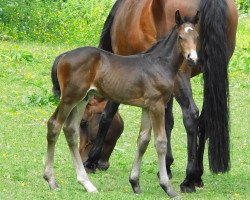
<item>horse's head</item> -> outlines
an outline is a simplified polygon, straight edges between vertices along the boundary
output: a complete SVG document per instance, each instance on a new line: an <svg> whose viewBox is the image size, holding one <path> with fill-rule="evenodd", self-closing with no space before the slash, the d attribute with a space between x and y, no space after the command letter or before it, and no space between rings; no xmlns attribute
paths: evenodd
<svg viewBox="0 0 250 200"><path fill-rule="evenodd" d="M194 17L190 18L186 18L182 19L180 14L178 9L175 14L175 18L177 26L177 28L178 42L181 49L181 51L183 55L187 60L189 65L192 66L196 65L198 60L198 57L196 49L197 49L198 38L199 34L198 33L195 29L195 25L198 23L199 19L199 11L197 11L197 13Z"/></svg>

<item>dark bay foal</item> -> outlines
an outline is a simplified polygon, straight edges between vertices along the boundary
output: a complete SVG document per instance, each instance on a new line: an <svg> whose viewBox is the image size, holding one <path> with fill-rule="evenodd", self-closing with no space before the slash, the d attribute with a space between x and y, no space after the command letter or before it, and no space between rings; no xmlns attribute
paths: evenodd
<svg viewBox="0 0 250 200"><path fill-rule="evenodd" d="M115 55L93 47L87 47L75 49L64 54L58 62L57 75L61 91L61 100L56 110L48 122L48 128L47 139L48 143L46 164L44 178L48 181L50 188L55 189L58 187L55 179L53 166L55 145L62 127L74 162L78 182L84 186L89 193L98 191L90 181L84 168L82 162L78 149L78 141L79 127L82 116L89 99L94 95L100 95L115 102L142 107L142 112L140 134L138 140L138 148L130 176L130 182L135 193L140 193L139 177L141 161L150 140L151 129L153 128L154 134L154 141L158 157L160 185L170 197L178 196L171 186L167 173L165 160L167 140L165 130L164 109L171 96L173 89L175 77L184 58L188 60L191 65L195 65L198 59L196 49L198 38L198 34L194 26L198 21L199 12L192 18L183 20L177 10L175 15L176 25L168 35L145 52L137 55L127 57Z"/></svg>

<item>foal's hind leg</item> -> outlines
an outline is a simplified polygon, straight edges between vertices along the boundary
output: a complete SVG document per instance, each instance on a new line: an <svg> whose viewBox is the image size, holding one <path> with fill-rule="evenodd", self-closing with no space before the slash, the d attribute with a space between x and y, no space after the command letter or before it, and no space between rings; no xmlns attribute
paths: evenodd
<svg viewBox="0 0 250 200"><path fill-rule="evenodd" d="M66 119L71 111L73 107L73 105L67 105L60 102L56 110L49 120L47 124L47 130L48 128L47 137L47 143L48 141L47 148L47 154L46 163L45 167L44 178L48 183L51 189L55 189L59 187L58 186L55 179L54 172L53 163L54 165L54 159L55 145L61 130L63 124Z"/></svg>
<svg viewBox="0 0 250 200"><path fill-rule="evenodd" d="M166 167L169 179L173 178L172 177L171 166L174 160L172 153L171 144L171 133L174 125L173 110L172 112L173 104L173 98L172 96L167 104L167 108L165 108L165 128L167 139L167 146L166 163Z"/></svg>
<svg viewBox="0 0 250 200"><path fill-rule="evenodd" d="M83 165L82 166L82 161L78 148L79 130L80 122L84 111L87 104L87 101L84 100L72 110L69 116L66 121L63 129L65 134L66 139L70 150L75 168L78 182L84 186L88 192L97 192L97 190L88 178L88 177Z"/></svg>
<svg viewBox="0 0 250 200"><path fill-rule="evenodd" d="M137 142L137 149L133 166L131 171L129 180L133 189L134 193L141 193L141 187L140 189L139 179L140 169L142 158L147 148L148 144L150 140L151 126L151 122L149 117L148 110L144 109L142 109L141 123L140 132Z"/></svg>
<svg viewBox="0 0 250 200"><path fill-rule="evenodd" d="M163 189L170 197L175 197L179 195L173 190L173 189L169 180L169 178L167 174L165 157L167 152L167 139L164 128L165 128L164 117L164 104L162 103L157 103L154 107L150 108L150 116L154 133L156 152L157 150L159 169L159 174L160 184Z"/></svg>

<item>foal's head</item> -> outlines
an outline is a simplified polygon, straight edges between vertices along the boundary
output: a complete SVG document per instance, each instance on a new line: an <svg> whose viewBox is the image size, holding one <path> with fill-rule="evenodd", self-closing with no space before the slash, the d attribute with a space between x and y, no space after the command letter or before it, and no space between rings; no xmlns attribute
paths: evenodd
<svg viewBox="0 0 250 200"><path fill-rule="evenodd" d="M193 66L197 64L198 57L196 49L197 44L198 40L198 33L195 29L195 25L198 23L199 19L199 11L197 11L197 13L194 17L190 18L186 18L182 19L180 15L179 10L177 10L175 14L175 18L177 26L178 42L181 49L181 51L183 55L187 60L189 65Z"/></svg>

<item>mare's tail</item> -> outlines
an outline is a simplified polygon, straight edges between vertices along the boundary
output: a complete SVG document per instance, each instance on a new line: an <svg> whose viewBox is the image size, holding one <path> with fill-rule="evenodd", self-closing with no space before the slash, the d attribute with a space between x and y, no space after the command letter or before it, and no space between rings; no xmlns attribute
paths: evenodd
<svg viewBox="0 0 250 200"><path fill-rule="evenodd" d="M123 0L117 0L113 6L104 24L102 31L98 48L100 48L102 49L113 53L111 42L111 38L110 33L113 22L113 20L115 16L117 10L119 6L122 1Z"/></svg>
<svg viewBox="0 0 250 200"><path fill-rule="evenodd" d="M209 139L208 153L210 169L213 173L225 172L230 169L229 128L228 122L229 118L229 100L228 77L227 67L230 59L229 50L229 43L227 33L227 24L228 6L226 0L201 0L200 9L201 17L200 21L201 29L201 49L203 66L204 88L204 100L203 104L205 132Z"/></svg>
<svg viewBox="0 0 250 200"><path fill-rule="evenodd" d="M56 58L52 66L51 75L52 83L53 85L52 90L55 96L61 97L59 96L61 95L60 86L58 81L57 72L57 67L58 63L63 55L65 55L65 53L62 54L57 57Z"/></svg>

